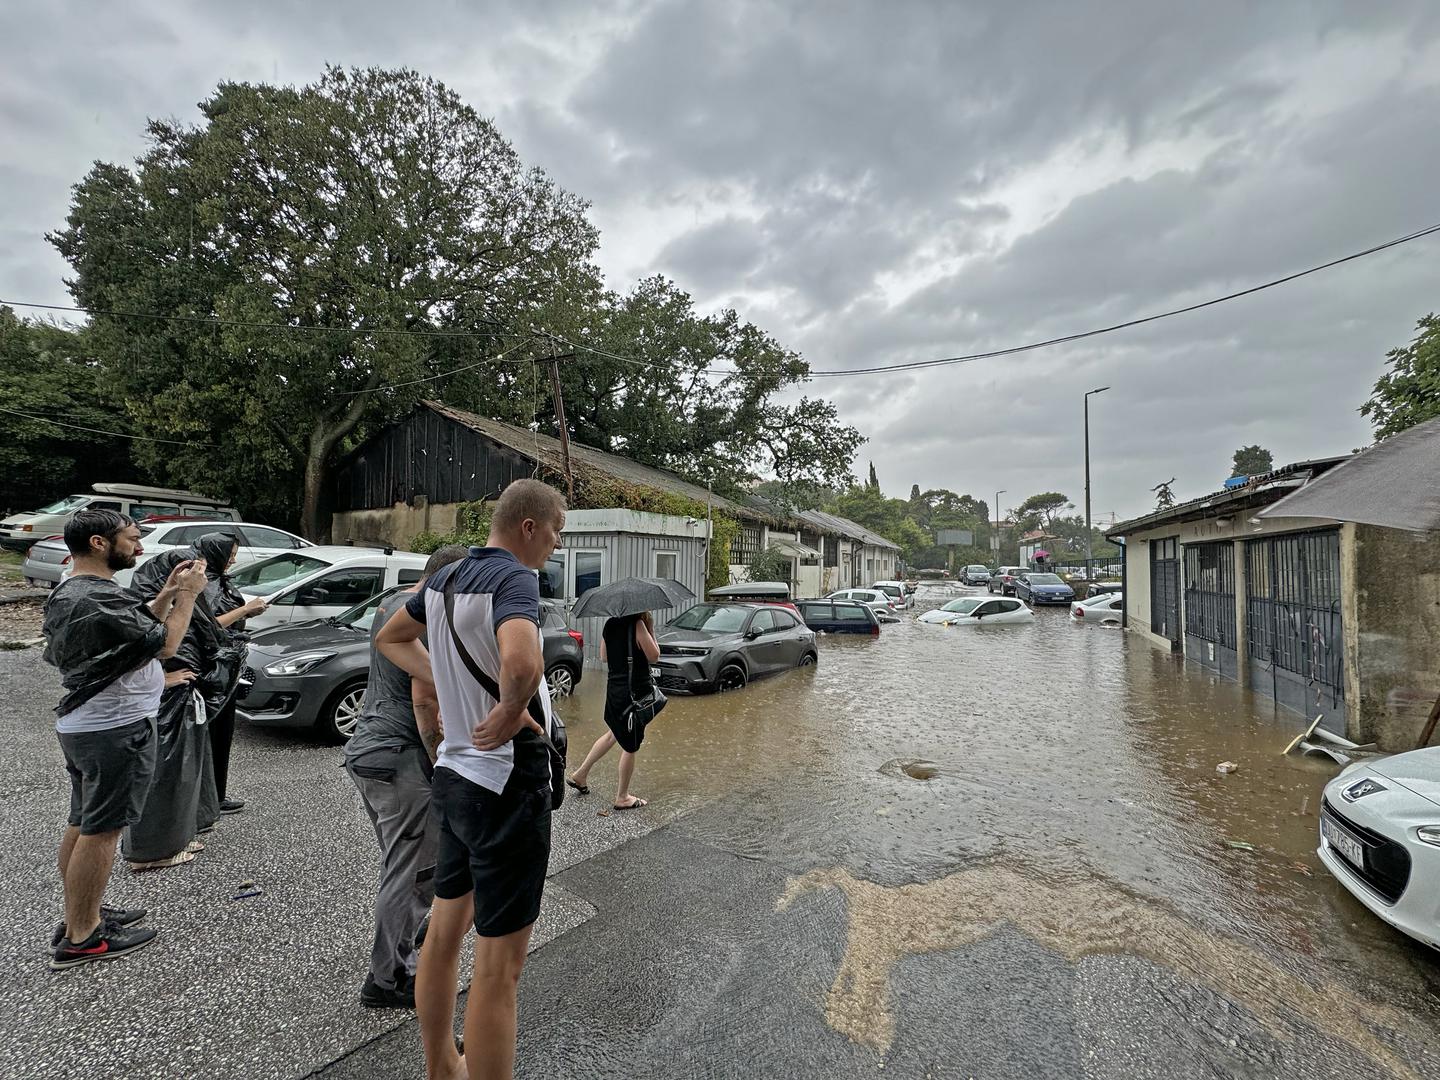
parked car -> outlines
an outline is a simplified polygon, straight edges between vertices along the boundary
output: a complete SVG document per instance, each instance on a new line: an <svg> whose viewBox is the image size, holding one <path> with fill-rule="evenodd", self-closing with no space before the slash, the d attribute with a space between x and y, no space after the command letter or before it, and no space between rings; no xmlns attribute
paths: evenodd
<svg viewBox="0 0 1440 1080"><path fill-rule="evenodd" d="M854 588L856 589L839 590L831 593L822 599L839 600L852 600L861 602L872 608L880 621L898 621L899 617L893 597L882 590Z"/></svg>
<svg viewBox="0 0 1440 1080"><path fill-rule="evenodd" d="M965 585L988 585L991 579L990 569L982 565L974 564L963 568L960 577L961 583Z"/></svg>
<svg viewBox="0 0 1440 1080"><path fill-rule="evenodd" d="M23 552L45 537L61 535L67 522L81 509L110 509L127 515L138 521L156 515L185 515L200 518L239 520L239 513L219 500L184 490L120 484L94 484L91 493L70 495L36 511L11 515L0 523L0 547Z"/></svg>
<svg viewBox="0 0 1440 1080"><path fill-rule="evenodd" d="M1049 604L1070 604L1076 598L1073 589L1056 575L1048 572L1028 572L1016 575L1014 590L1015 597L1032 605Z"/></svg>
<svg viewBox="0 0 1440 1080"><path fill-rule="evenodd" d="M1072 604L1072 616L1077 619L1089 622L1118 624L1123 618L1124 598L1122 593L1101 593Z"/></svg>
<svg viewBox="0 0 1440 1080"><path fill-rule="evenodd" d="M1033 613L1024 603L1016 599L988 599L981 597L963 597L920 615L917 622L947 625L997 625L1022 623L1033 621Z"/></svg>
<svg viewBox="0 0 1440 1080"><path fill-rule="evenodd" d="M1330 873L1372 913L1402 932L1434 948L1440 948L1440 912L1434 899L1440 890L1440 749L1432 747L1351 765L1326 785L1321 806L1318 855Z"/></svg>
<svg viewBox="0 0 1440 1080"><path fill-rule="evenodd" d="M894 600L896 608L903 610L912 604L911 591L907 591L904 581L894 580L876 581L870 588L884 592Z"/></svg>
<svg viewBox="0 0 1440 1080"><path fill-rule="evenodd" d="M1123 583L1119 581L1101 581L1099 582L1090 582L1086 587L1086 594L1087 598L1102 594L1115 594L1121 592L1123 588Z"/></svg>
<svg viewBox="0 0 1440 1080"><path fill-rule="evenodd" d="M396 585L411 585L421 580L427 556L418 553L344 546L314 546L261 559L231 573L232 582L243 595L265 597L272 605L263 613L247 619L247 626L252 630L337 616L380 592Z"/></svg>
<svg viewBox="0 0 1440 1080"><path fill-rule="evenodd" d="M852 633L876 635L880 633L879 619L871 607L866 604L855 601L821 599L797 601L796 607L809 628L818 632L839 633Z"/></svg>
<svg viewBox="0 0 1440 1080"><path fill-rule="evenodd" d="M370 633L378 606L384 598L411 585L396 585L331 618L275 627L254 633L241 674L236 711L238 718L258 726L312 728L331 738L349 739L361 715L369 671ZM566 627L564 613L552 602L542 601L544 620L542 628L547 681L553 697L567 696L580 680L583 669L583 637Z"/></svg>
<svg viewBox="0 0 1440 1080"><path fill-rule="evenodd" d="M227 520L213 520L201 523L192 517L170 517L160 522L150 519L140 525L142 553L137 559L136 568L163 551L188 547L206 533L221 532L234 536L241 544L236 566L282 552L312 546L309 541L274 527ZM32 545L22 562L22 574L29 583L37 587L52 586L62 580L71 563L71 556L60 534L43 539ZM134 570L120 570L114 577L119 585L128 586L133 578Z"/></svg>
<svg viewBox="0 0 1440 1080"><path fill-rule="evenodd" d="M1015 582L1016 576L1026 571L1025 567L1011 566L999 566L987 584L987 591L993 594L998 591L1005 596L1015 595Z"/></svg>
<svg viewBox="0 0 1440 1080"><path fill-rule="evenodd" d="M656 635L661 658L653 665L657 684L663 689L687 692L728 691L743 688L752 678L817 663L816 633L799 620L797 613L774 604L730 603L698 603L660 628Z"/></svg>
<svg viewBox="0 0 1440 1080"><path fill-rule="evenodd" d="M742 582L719 587L709 590L708 597L713 600L727 602L773 603L795 610L795 606L791 599L790 586L784 582Z"/></svg>

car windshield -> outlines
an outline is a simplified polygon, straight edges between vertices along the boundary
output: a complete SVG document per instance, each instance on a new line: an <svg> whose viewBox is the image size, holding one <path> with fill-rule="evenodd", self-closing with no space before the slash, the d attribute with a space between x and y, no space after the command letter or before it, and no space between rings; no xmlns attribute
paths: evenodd
<svg viewBox="0 0 1440 1080"><path fill-rule="evenodd" d="M1059 585L1064 584L1058 576L1052 573L1032 573L1027 575L1026 580L1033 585Z"/></svg>
<svg viewBox="0 0 1440 1080"><path fill-rule="evenodd" d="M979 565L971 565L966 567L967 571L974 573L988 572L986 567Z"/></svg>
<svg viewBox="0 0 1440 1080"><path fill-rule="evenodd" d="M980 605L984 601L974 598L966 598L952 601L943 605L942 611L967 614Z"/></svg>
<svg viewBox="0 0 1440 1080"><path fill-rule="evenodd" d="M890 585L880 585L877 589L892 596L900 596L903 587Z"/></svg>
<svg viewBox="0 0 1440 1080"><path fill-rule="evenodd" d="M254 596L266 596L280 591L328 564L318 559L296 553L286 553L256 562L232 574L230 579L241 593Z"/></svg>
<svg viewBox="0 0 1440 1080"><path fill-rule="evenodd" d="M71 495L34 512L40 514L56 514L67 513L85 504L88 500L88 496Z"/></svg>
<svg viewBox="0 0 1440 1080"><path fill-rule="evenodd" d="M368 632L371 628L380 603L392 594L396 590L388 590L375 595L334 618L337 624Z"/></svg>
<svg viewBox="0 0 1440 1080"><path fill-rule="evenodd" d="M736 632L741 630L752 609L748 606L734 605L697 604L671 621L668 625L672 627L717 633Z"/></svg>

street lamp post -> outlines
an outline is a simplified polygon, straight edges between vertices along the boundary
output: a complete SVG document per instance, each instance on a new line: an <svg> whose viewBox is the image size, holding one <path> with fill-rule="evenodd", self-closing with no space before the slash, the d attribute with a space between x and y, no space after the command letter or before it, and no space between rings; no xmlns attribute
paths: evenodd
<svg viewBox="0 0 1440 1080"><path fill-rule="evenodd" d="M996 492L994 505L996 513L995 519L996 523L995 530L993 537L993 548L997 570L999 566L1000 548L1000 532L1002 519L999 504L999 499L1000 495L1006 493L1008 489L1003 489Z"/></svg>
<svg viewBox="0 0 1440 1080"><path fill-rule="evenodd" d="M1091 481L1089 447L1088 397L1111 389L1107 386L1087 392L1083 397L1084 411L1085 492L1085 536L1086 580L1091 580L1092 570L1091 494Z"/></svg>

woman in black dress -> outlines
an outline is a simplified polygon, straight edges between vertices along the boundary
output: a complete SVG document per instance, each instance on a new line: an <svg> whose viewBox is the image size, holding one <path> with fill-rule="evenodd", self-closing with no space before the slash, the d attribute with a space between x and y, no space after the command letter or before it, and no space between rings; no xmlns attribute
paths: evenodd
<svg viewBox="0 0 1440 1080"><path fill-rule="evenodd" d="M659 648L654 637L652 615L644 613L608 619L602 632L601 659L607 663L608 675L604 718L608 729L594 744L582 764L566 782L580 794L589 793L588 776L591 769L617 742L621 747L617 791L613 806L617 810L637 809L646 805L648 801L630 794L629 787L635 768L635 757L643 739L644 727L638 724L631 731L624 718L625 711L634 698L649 693L652 685L651 663L659 659Z"/></svg>

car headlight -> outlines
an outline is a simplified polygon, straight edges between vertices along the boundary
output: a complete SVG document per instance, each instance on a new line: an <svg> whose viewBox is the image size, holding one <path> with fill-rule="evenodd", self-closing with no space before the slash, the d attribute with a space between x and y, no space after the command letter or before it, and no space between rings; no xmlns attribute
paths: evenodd
<svg viewBox="0 0 1440 1080"><path fill-rule="evenodd" d="M275 662L264 667L266 674L273 676L290 676L301 675L334 658L337 654L333 652L313 652L298 654Z"/></svg>
<svg viewBox="0 0 1440 1080"><path fill-rule="evenodd" d="M1420 826L1416 831L1417 838L1425 843L1440 847L1440 825Z"/></svg>

